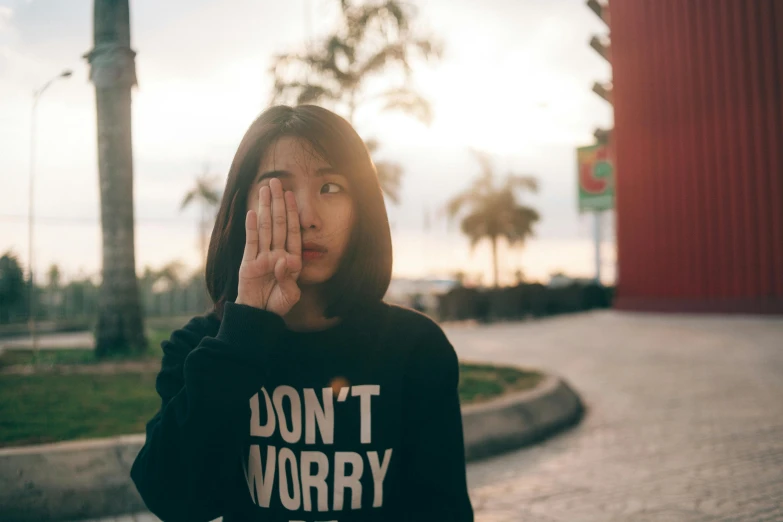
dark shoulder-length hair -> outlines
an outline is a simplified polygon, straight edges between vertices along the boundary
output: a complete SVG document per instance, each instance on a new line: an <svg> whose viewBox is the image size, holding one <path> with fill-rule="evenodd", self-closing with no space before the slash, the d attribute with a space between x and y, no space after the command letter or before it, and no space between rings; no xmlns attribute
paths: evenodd
<svg viewBox="0 0 783 522"><path fill-rule="evenodd" d="M326 109L311 105L296 106L275 106L266 110L252 123L242 139L232 163L211 237L206 265L206 284L216 312L221 319L225 302L235 302L238 290L238 274L245 243L245 218L248 195L266 152L280 137L288 136L303 139L334 168L349 178L356 216L348 245L336 273L323 285L327 318L340 317L363 310L380 302L388 289L392 268L392 250L390 229L384 200L375 168L365 144L347 120Z"/></svg>

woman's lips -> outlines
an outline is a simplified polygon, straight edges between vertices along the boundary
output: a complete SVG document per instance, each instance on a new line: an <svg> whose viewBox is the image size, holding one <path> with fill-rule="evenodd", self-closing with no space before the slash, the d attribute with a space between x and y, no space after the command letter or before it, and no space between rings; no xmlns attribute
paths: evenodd
<svg viewBox="0 0 783 522"><path fill-rule="evenodd" d="M303 259L308 261L315 260L322 258L325 254L325 252L318 250L303 250L302 255Z"/></svg>

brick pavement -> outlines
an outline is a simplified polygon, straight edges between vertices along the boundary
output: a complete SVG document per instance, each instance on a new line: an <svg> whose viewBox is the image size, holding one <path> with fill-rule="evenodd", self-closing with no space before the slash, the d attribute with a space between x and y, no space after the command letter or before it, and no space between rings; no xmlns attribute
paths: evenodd
<svg viewBox="0 0 783 522"><path fill-rule="evenodd" d="M783 319L738 317L675 317L601 312L524 324L509 324L470 329L449 329L449 335L461 357L529 365L563 375L580 392L590 411L580 426L538 446L469 466L469 480L478 522L579 522L583 521L694 522L783 521Z"/></svg>
<svg viewBox="0 0 783 522"><path fill-rule="evenodd" d="M579 391L590 410L580 426L537 446L469 465L468 477L478 522L752 522L783 521L783 318L657 316L598 312L525 323L511 323L480 327L447 327L447 332L461 358L510 363L540 368L565 377ZM148 514L100 521L151 522L158 520Z"/></svg>

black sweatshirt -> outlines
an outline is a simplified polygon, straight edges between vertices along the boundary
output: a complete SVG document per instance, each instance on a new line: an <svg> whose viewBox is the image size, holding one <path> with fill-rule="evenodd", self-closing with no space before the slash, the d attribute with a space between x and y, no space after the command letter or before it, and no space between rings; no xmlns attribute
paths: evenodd
<svg viewBox="0 0 783 522"><path fill-rule="evenodd" d="M225 521L302 522L400 521L473 522L473 512L467 489L462 424L457 387L459 370L456 353L440 327L425 315L400 306L380 303L326 330L311 332L289 331L281 317L271 312L228 302L221 322L214 313L195 317L161 344L165 355L155 386L162 399L161 409L146 426L147 440L132 466L131 477L148 508L164 521L208 521L223 515Z"/></svg>

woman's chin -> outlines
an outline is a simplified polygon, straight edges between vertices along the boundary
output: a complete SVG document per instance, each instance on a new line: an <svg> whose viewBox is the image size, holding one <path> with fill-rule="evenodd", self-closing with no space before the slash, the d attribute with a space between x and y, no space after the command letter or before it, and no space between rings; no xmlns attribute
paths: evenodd
<svg viewBox="0 0 783 522"><path fill-rule="evenodd" d="M326 274L323 270L319 270L313 267L309 267L305 266L299 276L298 281L299 286L312 286L321 284L327 281L331 276L330 274Z"/></svg>

